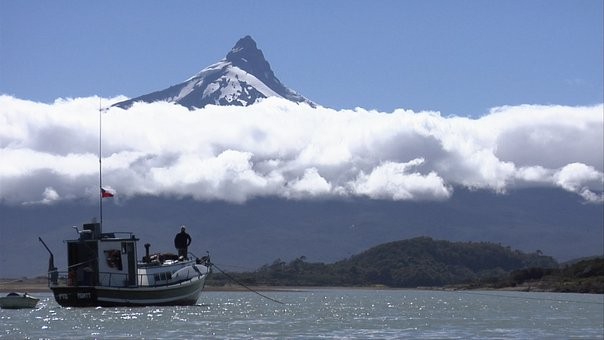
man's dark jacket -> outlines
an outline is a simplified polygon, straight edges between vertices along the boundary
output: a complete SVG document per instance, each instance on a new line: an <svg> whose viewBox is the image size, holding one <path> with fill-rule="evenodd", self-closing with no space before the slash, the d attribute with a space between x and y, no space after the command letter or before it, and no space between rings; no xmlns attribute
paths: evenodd
<svg viewBox="0 0 604 340"><path fill-rule="evenodd" d="M179 233L175 236L174 243L175 248L180 249L185 248L189 246L191 242L191 238L185 231Z"/></svg>

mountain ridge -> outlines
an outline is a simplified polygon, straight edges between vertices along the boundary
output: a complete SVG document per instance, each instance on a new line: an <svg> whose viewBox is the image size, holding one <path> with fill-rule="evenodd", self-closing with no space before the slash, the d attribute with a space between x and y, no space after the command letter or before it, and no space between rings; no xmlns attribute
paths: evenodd
<svg viewBox="0 0 604 340"><path fill-rule="evenodd" d="M313 107L317 107L317 104L284 85L275 75L264 55L251 36L247 35L238 41L222 60L208 66L183 82L164 89L146 94L114 104L113 106L127 109L137 102L150 102L163 101L172 102L186 107L191 110L209 105L216 105L227 106L231 105L242 106L248 106L268 97L280 97L298 103L304 103Z"/></svg>

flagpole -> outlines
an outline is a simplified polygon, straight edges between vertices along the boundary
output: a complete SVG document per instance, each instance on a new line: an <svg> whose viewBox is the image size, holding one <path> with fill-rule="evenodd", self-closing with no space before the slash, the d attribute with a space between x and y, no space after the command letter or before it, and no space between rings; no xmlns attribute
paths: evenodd
<svg viewBox="0 0 604 340"><path fill-rule="evenodd" d="M103 204L102 181L102 107L101 100L99 97L99 152L98 150L99 156L99 198L100 220L100 226L102 231L103 217Z"/></svg>

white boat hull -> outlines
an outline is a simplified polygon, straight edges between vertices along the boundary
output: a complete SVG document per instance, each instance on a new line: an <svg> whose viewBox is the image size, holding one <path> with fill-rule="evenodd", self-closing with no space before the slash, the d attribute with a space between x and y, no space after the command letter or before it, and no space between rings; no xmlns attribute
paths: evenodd
<svg viewBox="0 0 604 340"><path fill-rule="evenodd" d="M92 286L50 286L57 302L64 307L93 307L97 306L106 307L129 306L192 305L196 304L205 283L206 274L181 283L163 286L123 288L114 287Z"/></svg>

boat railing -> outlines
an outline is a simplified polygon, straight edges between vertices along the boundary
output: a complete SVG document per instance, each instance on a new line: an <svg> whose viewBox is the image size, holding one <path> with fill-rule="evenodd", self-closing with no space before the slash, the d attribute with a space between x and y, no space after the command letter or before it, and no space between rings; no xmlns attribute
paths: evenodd
<svg viewBox="0 0 604 340"><path fill-rule="evenodd" d="M84 275L81 277L76 277L75 271L53 271L48 274L48 283L49 287L66 287L89 286L96 286L116 288L122 288L135 286L140 287L158 287L177 284L181 284L189 281L194 278L188 278L176 281L166 280L156 280L156 274L152 273L142 274L137 274L137 280L132 284L128 274L123 273L103 272L99 272L98 280L94 280L93 275Z"/></svg>

